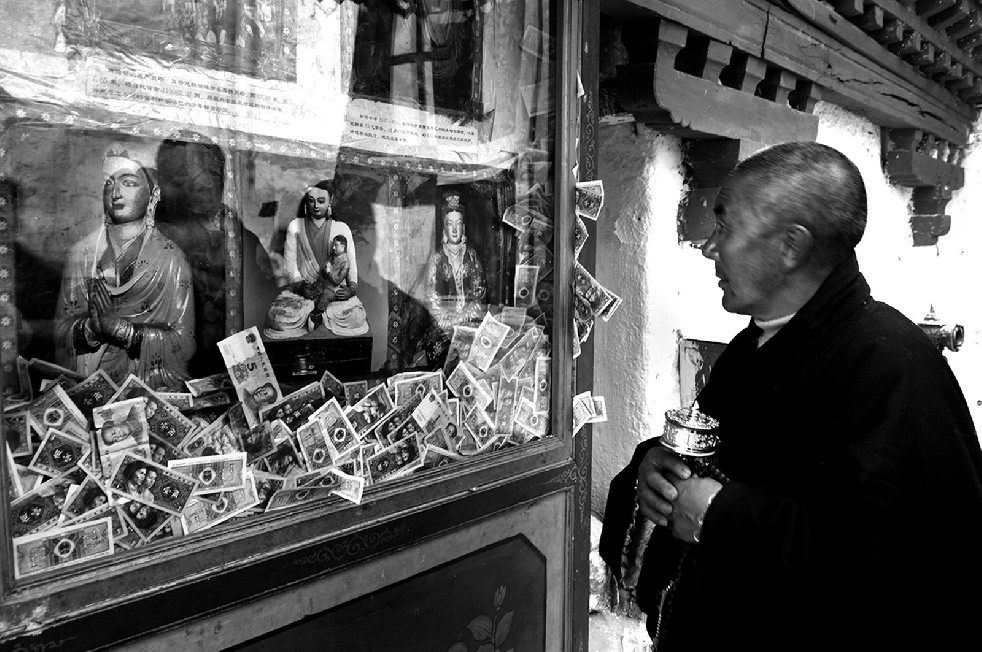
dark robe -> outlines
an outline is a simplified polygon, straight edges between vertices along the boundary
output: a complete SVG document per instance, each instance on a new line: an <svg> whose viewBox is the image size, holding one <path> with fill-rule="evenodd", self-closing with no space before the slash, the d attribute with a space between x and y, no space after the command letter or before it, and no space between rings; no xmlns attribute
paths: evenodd
<svg viewBox="0 0 982 652"><path fill-rule="evenodd" d="M718 467L731 478L706 514L692 574L684 578L673 612L676 649L713 650L908 650L955 649L978 637L976 620L982 609L982 453L966 401L944 357L915 324L892 308L873 299L854 256L838 268L788 324L758 350L756 343L760 330L752 324L733 339L718 360L698 400L701 409L722 422ZM639 604L648 614L656 613L663 580L673 575L678 545L667 528L656 528L646 553L637 591ZM631 465L612 482L602 555L611 565L619 554L616 528L625 526L640 458L653 441L641 444Z"/></svg>

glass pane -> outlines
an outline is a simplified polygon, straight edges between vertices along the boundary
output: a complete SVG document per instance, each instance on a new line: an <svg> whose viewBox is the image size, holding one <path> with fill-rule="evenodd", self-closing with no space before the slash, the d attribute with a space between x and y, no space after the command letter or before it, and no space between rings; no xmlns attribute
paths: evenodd
<svg viewBox="0 0 982 652"><path fill-rule="evenodd" d="M53 24L25 0L5 2L0 81L8 95L0 105L0 358L3 373L5 451L15 576L25 578L178 537L197 537L312 500L343 504L372 499L371 486L452 472L492 453L551 436L555 98L554 13L547 2L472 3L455 0L393 0L388 2L83 0L58 1Z"/></svg>

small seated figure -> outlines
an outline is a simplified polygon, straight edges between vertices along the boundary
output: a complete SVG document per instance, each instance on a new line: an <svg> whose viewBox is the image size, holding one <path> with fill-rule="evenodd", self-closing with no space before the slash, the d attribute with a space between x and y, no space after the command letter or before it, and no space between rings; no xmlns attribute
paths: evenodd
<svg viewBox="0 0 982 652"><path fill-rule="evenodd" d="M368 331L367 317L362 303L355 294L357 289L357 279L352 276L347 252L348 246L345 236L339 234L333 238L329 257L320 270L319 283L321 290L310 316L312 330L323 324L332 332L339 335L360 335Z"/></svg>

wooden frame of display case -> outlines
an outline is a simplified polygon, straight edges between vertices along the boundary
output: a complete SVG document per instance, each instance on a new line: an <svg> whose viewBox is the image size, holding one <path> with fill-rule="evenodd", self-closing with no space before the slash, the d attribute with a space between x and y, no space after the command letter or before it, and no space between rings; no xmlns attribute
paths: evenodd
<svg viewBox="0 0 982 652"><path fill-rule="evenodd" d="M571 435L573 385L571 300L572 246L555 246L556 293L554 298L552 436L517 448L491 453L448 469L435 469L367 488L361 505L330 499L246 520L236 526L157 543L151 548L17 581L13 577L7 503L0 500L0 539L4 555L0 568L0 650L95 649L124 644L140 647L155 641L186 641L218 649L238 645L309 616L337 609L360 593L338 591L338 585L401 554L405 581L454 563L453 547L479 529L486 545L512 538L541 543L543 535L528 532L528 514L552 514L558 527L542 556L547 568L549 604L544 649L584 649L586 644L587 548L589 537L589 439ZM582 48L584 1L562 0L555 3L558 46L553 177L555 185L555 243L572 243L573 170L577 162L575 131L563 126L578 124L578 64L586 48ZM293 593L312 595L309 608L256 624L256 611ZM442 552L440 565L420 559L410 552L417 547ZM224 623L226 634L203 634L194 623ZM27 113L45 114L45 106L28 102L22 106ZM8 486L7 465L0 465L0 486ZM371 592L384 588L384 580L365 584ZM0 299L0 311L10 307ZM477 554L472 544L465 554Z"/></svg>

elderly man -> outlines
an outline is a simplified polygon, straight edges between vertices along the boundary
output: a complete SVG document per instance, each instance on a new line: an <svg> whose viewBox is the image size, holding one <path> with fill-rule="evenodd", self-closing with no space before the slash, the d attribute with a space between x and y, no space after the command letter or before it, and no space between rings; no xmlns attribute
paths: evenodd
<svg viewBox="0 0 982 652"><path fill-rule="evenodd" d="M56 315L57 358L60 364L87 376L102 368L118 384L133 373L154 389L179 389L188 377L187 363L195 350L191 274L183 253L154 227L154 212L159 196L155 173L144 165L125 145L117 144L108 149L103 163L103 196L104 224L71 248L63 276Z"/></svg>
<svg viewBox="0 0 982 652"><path fill-rule="evenodd" d="M720 420L719 476L726 484L699 475L655 440L639 446L632 464L611 484L635 480L639 510L658 526L649 542L636 592L658 650L903 650L954 649L979 636L974 625L982 606L982 453L965 399L943 356L915 324L887 305L873 299L853 252L866 227L866 191L858 169L838 151L814 143L790 143L766 149L739 164L718 194L716 228L702 250L714 262L726 311L751 316L751 323L727 345L698 400L700 410Z"/></svg>

